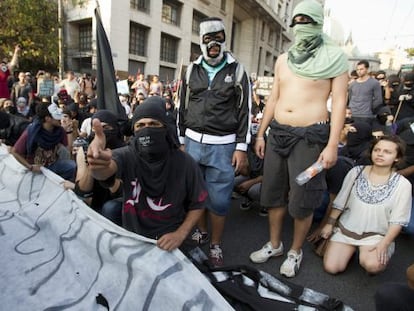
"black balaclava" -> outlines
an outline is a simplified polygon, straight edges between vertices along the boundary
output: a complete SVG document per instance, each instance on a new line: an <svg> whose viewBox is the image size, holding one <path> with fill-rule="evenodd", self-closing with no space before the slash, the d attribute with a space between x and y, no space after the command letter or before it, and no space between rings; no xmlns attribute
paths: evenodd
<svg viewBox="0 0 414 311"><path fill-rule="evenodd" d="M404 77L404 89L409 90L413 89L414 79L414 73L406 73Z"/></svg>
<svg viewBox="0 0 414 311"><path fill-rule="evenodd" d="M112 130L106 129L103 130L106 138L106 144L105 148L114 149L121 147L125 145L123 139L118 122L117 116L112 112L108 110L100 110L94 114L91 119L91 123L94 119L98 119L102 122L106 123L112 127ZM94 132L93 131L90 136L90 140L91 142L94 136Z"/></svg>
<svg viewBox="0 0 414 311"><path fill-rule="evenodd" d="M135 109L132 119L132 128L136 122L144 118L151 118L160 121L164 126L160 128L146 127L134 132L134 137L130 145L136 155L137 163L137 177L144 192L151 198L159 198L165 191L171 166L171 151L175 150L175 146L170 137L165 101L159 96L152 96L147 99Z"/></svg>

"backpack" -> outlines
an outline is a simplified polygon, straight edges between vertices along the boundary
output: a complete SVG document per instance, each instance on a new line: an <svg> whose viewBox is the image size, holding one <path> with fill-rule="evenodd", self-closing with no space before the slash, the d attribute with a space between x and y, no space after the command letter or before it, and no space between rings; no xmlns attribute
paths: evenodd
<svg viewBox="0 0 414 311"><path fill-rule="evenodd" d="M235 75L236 79L234 80L234 84L235 88L239 90L240 94L240 99L239 103L238 108L241 108L243 102L244 96L243 90L241 82L244 72L245 72L244 67L241 63L237 63L237 66L235 71ZM186 109L188 108L190 92L189 85L189 81L193 68L194 63L192 62L188 65L185 78L186 84L185 110Z"/></svg>

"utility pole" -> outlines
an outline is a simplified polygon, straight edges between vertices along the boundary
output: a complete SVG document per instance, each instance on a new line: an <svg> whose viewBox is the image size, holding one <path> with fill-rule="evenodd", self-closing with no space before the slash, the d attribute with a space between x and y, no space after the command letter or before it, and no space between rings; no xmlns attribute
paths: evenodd
<svg viewBox="0 0 414 311"><path fill-rule="evenodd" d="M59 79L63 79L64 62L63 59L63 13L63 9L62 0L58 0L58 34L59 62L58 68L59 72Z"/></svg>

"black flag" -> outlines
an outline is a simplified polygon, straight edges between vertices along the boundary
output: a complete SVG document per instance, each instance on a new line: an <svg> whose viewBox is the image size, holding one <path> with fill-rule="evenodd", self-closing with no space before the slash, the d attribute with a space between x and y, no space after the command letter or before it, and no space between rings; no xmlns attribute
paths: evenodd
<svg viewBox="0 0 414 311"><path fill-rule="evenodd" d="M102 23L99 11L95 8L96 26L97 58L97 103L98 109L106 109L116 114L120 120L127 120L126 112L120 102L118 95L115 76L115 72L113 62L111 48Z"/></svg>

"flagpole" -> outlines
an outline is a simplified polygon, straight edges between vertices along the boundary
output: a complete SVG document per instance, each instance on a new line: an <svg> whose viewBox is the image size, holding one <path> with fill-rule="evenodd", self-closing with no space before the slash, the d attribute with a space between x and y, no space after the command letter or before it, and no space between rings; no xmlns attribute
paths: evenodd
<svg viewBox="0 0 414 311"><path fill-rule="evenodd" d="M62 0L58 0L58 53L59 63L58 67L59 77L61 79L63 79L64 62L63 59L64 59L63 54L63 11Z"/></svg>
<svg viewBox="0 0 414 311"><path fill-rule="evenodd" d="M181 79L183 67L183 58L181 58L180 67L178 77L178 89L177 87L176 94L179 95L175 97L175 101L174 103L175 107L179 108L179 102L178 98L180 97L180 94L182 86L182 81Z"/></svg>

